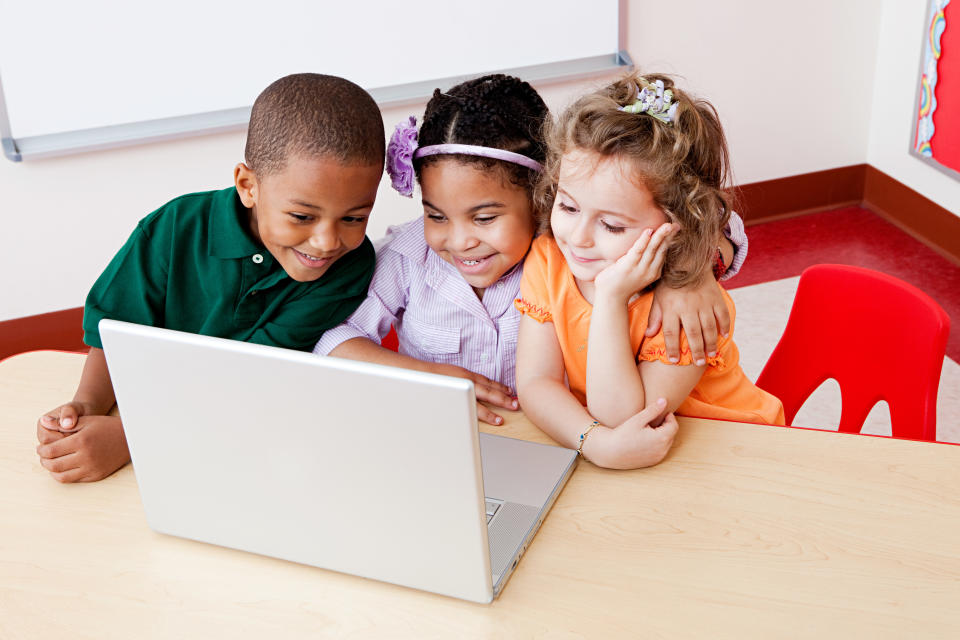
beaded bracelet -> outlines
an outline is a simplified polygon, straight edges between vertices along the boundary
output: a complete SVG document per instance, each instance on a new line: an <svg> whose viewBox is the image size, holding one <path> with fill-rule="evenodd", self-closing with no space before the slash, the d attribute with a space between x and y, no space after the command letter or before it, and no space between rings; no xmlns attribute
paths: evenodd
<svg viewBox="0 0 960 640"><path fill-rule="evenodd" d="M577 450L578 455L583 455L582 448L589 433L596 427L600 425L599 421L594 420L579 437L579 440Z"/></svg>

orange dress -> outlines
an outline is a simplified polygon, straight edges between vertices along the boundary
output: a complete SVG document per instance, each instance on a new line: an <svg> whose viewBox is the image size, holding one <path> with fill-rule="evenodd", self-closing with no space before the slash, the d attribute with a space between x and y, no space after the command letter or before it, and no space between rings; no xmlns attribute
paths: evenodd
<svg viewBox="0 0 960 640"><path fill-rule="evenodd" d="M585 407L587 348L592 306L581 294L563 256L552 237L536 237L525 262L520 291L521 297L514 302L519 311L540 322L552 322L561 348L569 389ZM785 424L783 408L779 399L757 387L746 376L739 364L739 352L732 338L735 315L735 307L727 292L720 288L732 318L730 336L719 340L717 357L709 358L703 375L688 397L677 409L676 414L734 421L776 424ZM637 361L660 361L669 364L662 332L652 337L644 336L653 296L653 292L642 294L628 305L630 340ZM679 366L692 364L692 357L685 335L681 334L681 354Z"/></svg>

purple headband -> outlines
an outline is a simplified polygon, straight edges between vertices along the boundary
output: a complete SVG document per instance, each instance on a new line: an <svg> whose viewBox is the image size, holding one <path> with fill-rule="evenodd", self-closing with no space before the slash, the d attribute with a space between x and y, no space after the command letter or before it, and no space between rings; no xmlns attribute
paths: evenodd
<svg viewBox="0 0 960 640"><path fill-rule="evenodd" d="M432 145L418 148L418 135L415 117L410 116L406 122L402 122L397 125L387 147L386 156L386 169L391 178L392 187L402 195L412 197L415 178L415 173L412 162L413 158L443 154L461 154L492 158L520 165L536 171L542 171L542 164L524 155L501 149L474 145L454 144L446 144Z"/></svg>

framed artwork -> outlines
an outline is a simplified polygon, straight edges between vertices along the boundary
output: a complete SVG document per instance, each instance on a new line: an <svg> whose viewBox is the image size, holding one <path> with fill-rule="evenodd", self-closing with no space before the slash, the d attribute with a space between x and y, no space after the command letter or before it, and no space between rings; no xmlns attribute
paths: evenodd
<svg viewBox="0 0 960 640"><path fill-rule="evenodd" d="M960 0L929 0L929 11L924 27L919 93L914 121L915 132L911 152L932 165L960 180Z"/></svg>

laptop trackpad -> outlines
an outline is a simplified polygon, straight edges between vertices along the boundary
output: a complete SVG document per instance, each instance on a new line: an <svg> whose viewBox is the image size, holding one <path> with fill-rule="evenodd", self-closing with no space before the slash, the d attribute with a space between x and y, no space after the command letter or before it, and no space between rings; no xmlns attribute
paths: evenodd
<svg viewBox="0 0 960 640"><path fill-rule="evenodd" d="M481 432L479 440L481 453L484 489L486 496L511 502L534 506L538 511L547 503L571 462L572 451L564 448L534 443Z"/></svg>

